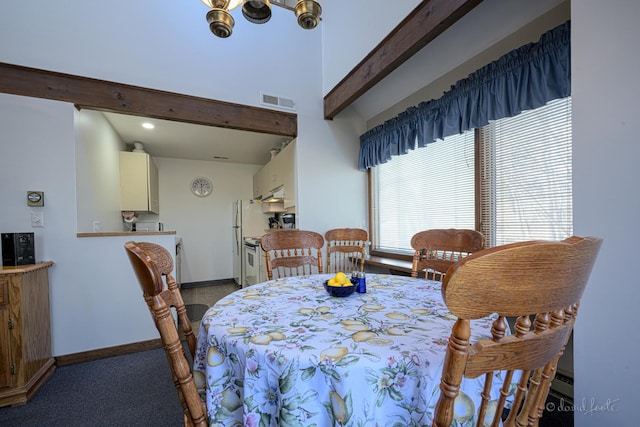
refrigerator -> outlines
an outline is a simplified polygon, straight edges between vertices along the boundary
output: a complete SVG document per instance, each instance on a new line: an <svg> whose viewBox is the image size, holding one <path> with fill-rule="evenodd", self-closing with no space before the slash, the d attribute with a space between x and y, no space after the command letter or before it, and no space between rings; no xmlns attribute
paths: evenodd
<svg viewBox="0 0 640 427"><path fill-rule="evenodd" d="M244 239L248 237L261 238L268 227L267 215L262 212L262 203L257 200L236 200L233 204L233 267L234 281L238 286L243 287L245 275L246 261L244 258Z"/></svg>

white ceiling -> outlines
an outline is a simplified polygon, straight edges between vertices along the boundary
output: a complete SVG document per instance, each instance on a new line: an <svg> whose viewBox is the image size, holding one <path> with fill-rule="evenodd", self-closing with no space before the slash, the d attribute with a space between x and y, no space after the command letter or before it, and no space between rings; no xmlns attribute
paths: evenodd
<svg viewBox="0 0 640 427"><path fill-rule="evenodd" d="M185 123L173 121L147 118L116 113L103 112L115 130L126 143L141 142L148 153L155 157L163 157L194 160L215 161L246 164L266 164L271 157L270 150L281 148L283 141L289 142L290 138L267 134ZM141 126L145 121L154 124L155 129L147 130Z"/></svg>

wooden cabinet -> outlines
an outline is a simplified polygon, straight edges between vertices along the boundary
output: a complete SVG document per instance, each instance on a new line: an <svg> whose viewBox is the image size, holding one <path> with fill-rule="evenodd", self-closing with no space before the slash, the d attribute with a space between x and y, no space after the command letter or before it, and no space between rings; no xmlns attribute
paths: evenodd
<svg viewBox="0 0 640 427"><path fill-rule="evenodd" d="M55 370L55 361L52 356L51 343L48 269L54 262L44 262L38 264L13 267L0 267L0 340L0 407L10 405L14 406L24 404L42 386Z"/></svg>
<svg viewBox="0 0 640 427"><path fill-rule="evenodd" d="M146 153L130 152L120 152L120 182L121 204L121 211L127 211L148 212L159 214L159 181L157 168L150 155Z"/></svg>

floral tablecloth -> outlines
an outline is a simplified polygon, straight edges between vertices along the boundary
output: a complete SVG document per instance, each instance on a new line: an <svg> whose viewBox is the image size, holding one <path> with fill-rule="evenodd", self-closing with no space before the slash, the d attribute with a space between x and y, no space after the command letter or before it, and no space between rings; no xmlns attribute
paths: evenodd
<svg viewBox="0 0 640 427"><path fill-rule="evenodd" d="M444 355L454 318L443 303L438 282L399 276L368 274L367 293L338 298L329 296L322 285L331 275L305 276L277 279L239 290L220 300L205 313L200 326L194 369L195 381L206 400L210 426L429 426L439 393L439 383ZM481 389L473 380L465 380L455 406L455 425L471 425ZM489 335L491 319L472 322L473 339ZM501 381L494 381L493 399L497 398Z"/></svg>

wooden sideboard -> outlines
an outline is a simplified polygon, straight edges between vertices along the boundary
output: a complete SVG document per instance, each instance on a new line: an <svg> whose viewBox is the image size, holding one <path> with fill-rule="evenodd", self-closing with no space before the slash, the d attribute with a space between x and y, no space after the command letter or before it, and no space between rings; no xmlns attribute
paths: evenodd
<svg viewBox="0 0 640 427"><path fill-rule="evenodd" d="M54 263L49 261L35 264L13 267L0 267L0 407L11 405L15 406L25 404L32 395L51 377L55 369L55 360L52 356L51 342L48 270Z"/></svg>

